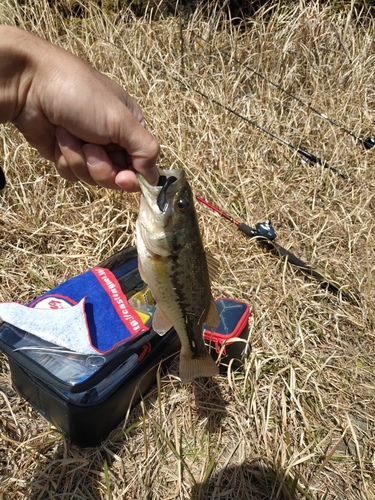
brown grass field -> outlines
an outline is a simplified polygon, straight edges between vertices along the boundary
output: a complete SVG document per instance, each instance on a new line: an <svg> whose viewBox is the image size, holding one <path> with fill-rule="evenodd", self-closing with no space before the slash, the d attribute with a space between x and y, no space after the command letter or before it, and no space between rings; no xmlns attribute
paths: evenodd
<svg viewBox="0 0 375 500"><path fill-rule="evenodd" d="M252 306L248 335L253 349L242 371L181 385L176 361L159 383L98 448L82 449L70 443L13 390L6 356L0 355L0 499L170 500L174 499L251 500L375 500L375 234L374 221L375 149L367 150L347 133L250 71L256 70L361 137L375 136L375 22L369 15L358 16L350 3L337 9L337 3L297 2L261 9L245 22L230 22L226 10L215 6L204 14L200 9L180 17L158 12L156 1L138 18L129 9L84 2L82 19L66 14L73 2L65 0L65 15L42 0L2 0L0 21L16 24L79 55L124 86L142 105L149 128L162 144L159 167L185 169L195 192L250 226L271 217L281 245L360 297L357 305L327 290L296 268L273 255L201 204L197 208L205 247L219 258L222 272L213 285L214 295L242 299ZM139 196L69 183L59 178L53 166L41 158L10 124L0 127L0 154L8 185L0 195L2 252L0 276L0 300L26 302L134 242ZM330 170L303 162L296 151L196 93L197 89L295 145L315 154L356 181L352 183ZM213 45L208 45L195 35L210 39Z"/></svg>

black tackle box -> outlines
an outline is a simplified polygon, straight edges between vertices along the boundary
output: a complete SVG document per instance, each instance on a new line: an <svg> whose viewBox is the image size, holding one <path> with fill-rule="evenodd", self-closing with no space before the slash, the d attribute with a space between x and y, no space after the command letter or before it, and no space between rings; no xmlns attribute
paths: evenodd
<svg viewBox="0 0 375 500"><path fill-rule="evenodd" d="M96 446L120 423L130 408L134 407L156 381L156 373L159 368L166 368L180 350L180 340L173 328L162 337L152 330L152 318L155 307L151 293L139 274L137 253L135 247L128 247L97 266L112 271L129 303L139 315L146 327L141 333L118 345L108 353L80 354L51 343L5 322L0 325L0 348L8 357L13 385L22 397L74 443L83 447ZM220 361L220 373L226 373L229 364L234 369L241 367L250 350L248 322L249 306L241 301L225 298L216 301L222 321L216 332L205 331L204 336L213 359Z"/></svg>
<svg viewBox="0 0 375 500"><path fill-rule="evenodd" d="M32 406L76 444L83 447L96 446L122 421L128 410L139 402L141 398L156 381L156 372L161 365L166 366L180 350L180 341L173 328L161 338L150 328L124 343L120 344L107 354L99 354L82 355L56 346L7 323L1 323L0 328L0 348L8 357L12 380L14 387ZM137 254L135 248L129 247L98 266L113 271L127 298L138 297L137 301L146 299L149 292L138 271ZM151 315L141 311L140 315L146 325L151 322Z"/></svg>

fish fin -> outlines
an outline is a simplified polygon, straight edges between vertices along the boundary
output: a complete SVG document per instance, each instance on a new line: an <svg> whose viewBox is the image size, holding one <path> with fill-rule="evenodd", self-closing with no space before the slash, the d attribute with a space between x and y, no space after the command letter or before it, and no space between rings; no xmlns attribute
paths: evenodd
<svg viewBox="0 0 375 500"><path fill-rule="evenodd" d="M186 350L182 349L181 348L179 373L182 384L183 383L191 382L194 379L198 377L208 377L219 374L219 369L213 359L208 352L204 356L193 358L186 353Z"/></svg>
<svg viewBox="0 0 375 500"><path fill-rule="evenodd" d="M157 334L161 336L162 336L170 330L173 326L170 321L166 318L160 310L159 308L156 308L152 323L152 327Z"/></svg>
<svg viewBox="0 0 375 500"><path fill-rule="evenodd" d="M218 260L211 253L205 252L210 281L215 280L219 273L219 268L220 264Z"/></svg>
<svg viewBox="0 0 375 500"><path fill-rule="evenodd" d="M213 298L211 298L210 308L209 309L207 317L205 321L206 324L213 333L216 330L219 325L221 320L220 317L219 310L218 312L217 306Z"/></svg>

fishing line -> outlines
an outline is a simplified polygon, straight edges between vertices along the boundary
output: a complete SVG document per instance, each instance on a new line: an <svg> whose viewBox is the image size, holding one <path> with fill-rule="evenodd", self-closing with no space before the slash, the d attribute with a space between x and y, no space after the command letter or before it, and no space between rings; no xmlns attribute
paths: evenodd
<svg viewBox="0 0 375 500"><path fill-rule="evenodd" d="M273 86L309 109L313 112L333 125L339 128L363 144L366 150L375 147L375 138L373 137L363 138L359 136L323 113L304 100L285 89L280 85L267 78L267 77L247 64L243 63L234 57L229 53L217 47L213 43L206 40L201 36L195 33L192 35L201 40L206 44L218 51L226 57L242 67L247 69L270 85Z"/></svg>

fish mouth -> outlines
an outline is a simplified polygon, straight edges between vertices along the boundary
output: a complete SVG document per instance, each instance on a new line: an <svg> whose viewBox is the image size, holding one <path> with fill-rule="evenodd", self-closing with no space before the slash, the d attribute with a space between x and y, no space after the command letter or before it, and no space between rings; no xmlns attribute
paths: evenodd
<svg viewBox="0 0 375 500"><path fill-rule="evenodd" d="M164 175L160 175L158 182L158 186L162 187L161 188L160 192L157 198L157 203L158 207L162 213L165 213L167 209L169 204L167 196L167 191L171 184L173 184L178 179L174 176L167 177Z"/></svg>
<svg viewBox="0 0 375 500"><path fill-rule="evenodd" d="M150 209L158 211L162 214L166 213L174 194L177 192L181 185L186 179L184 170L174 169L169 170L165 169L158 169L159 176L157 185L150 185L141 174L137 174L141 190L142 193Z"/></svg>

